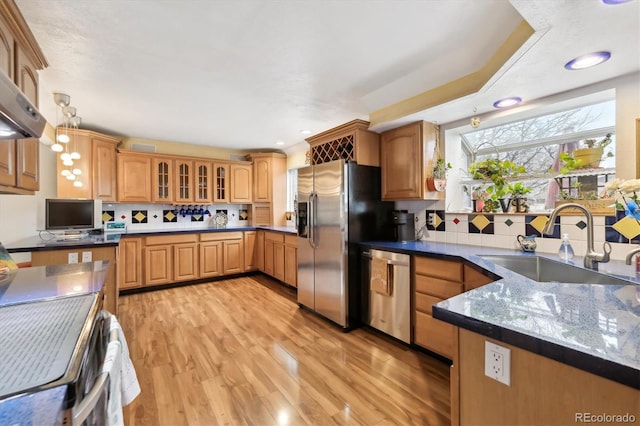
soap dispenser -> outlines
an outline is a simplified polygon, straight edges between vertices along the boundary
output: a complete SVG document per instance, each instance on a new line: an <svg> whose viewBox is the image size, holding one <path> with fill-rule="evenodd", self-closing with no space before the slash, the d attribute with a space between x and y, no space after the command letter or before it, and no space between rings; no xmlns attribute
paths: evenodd
<svg viewBox="0 0 640 426"><path fill-rule="evenodd" d="M560 248L558 253L559 257L565 261L568 261L572 259L574 255L574 251L569 240L569 235L566 233L562 235L562 240Z"/></svg>

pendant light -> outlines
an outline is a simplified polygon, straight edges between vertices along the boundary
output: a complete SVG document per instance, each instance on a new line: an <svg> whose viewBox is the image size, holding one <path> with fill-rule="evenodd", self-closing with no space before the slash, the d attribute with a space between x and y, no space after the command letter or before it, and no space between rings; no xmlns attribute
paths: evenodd
<svg viewBox="0 0 640 426"><path fill-rule="evenodd" d="M73 187L82 187L83 184L80 178L82 171L78 166L74 167L74 161L80 160L81 156L77 148L77 131L81 121L81 117L77 116L77 112L76 108L70 105L70 96L60 93L54 93L54 102L57 106L56 111L56 129L55 142L51 149L55 152L60 154L60 159L65 167L60 174L68 180L73 182Z"/></svg>

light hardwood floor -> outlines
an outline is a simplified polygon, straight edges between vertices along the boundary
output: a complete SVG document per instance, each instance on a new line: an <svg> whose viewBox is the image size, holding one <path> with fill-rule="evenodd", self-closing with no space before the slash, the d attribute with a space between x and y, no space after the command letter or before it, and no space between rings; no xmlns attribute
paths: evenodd
<svg viewBox="0 0 640 426"><path fill-rule="evenodd" d="M120 296L120 318L143 392L125 411L126 425L181 425L248 424L263 425L282 424L299 425L360 424L364 425L411 424L432 425L449 424L449 366L363 328L344 334L337 327L298 307L293 291L262 275L253 276L124 296Z"/></svg>

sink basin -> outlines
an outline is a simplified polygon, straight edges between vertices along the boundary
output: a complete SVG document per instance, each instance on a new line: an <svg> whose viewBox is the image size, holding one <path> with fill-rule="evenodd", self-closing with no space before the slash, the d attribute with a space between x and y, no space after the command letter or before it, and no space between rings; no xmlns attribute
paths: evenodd
<svg viewBox="0 0 640 426"><path fill-rule="evenodd" d="M591 270L581 268L568 264L538 256L496 255L484 255L480 257L522 275L539 282L585 283L597 284L629 285L634 283L626 280L617 278Z"/></svg>

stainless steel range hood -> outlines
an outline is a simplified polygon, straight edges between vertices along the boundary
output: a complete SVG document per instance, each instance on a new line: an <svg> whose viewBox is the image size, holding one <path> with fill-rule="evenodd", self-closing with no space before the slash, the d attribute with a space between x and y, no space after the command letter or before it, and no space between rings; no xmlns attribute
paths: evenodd
<svg viewBox="0 0 640 426"><path fill-rule="evenodd" d="M40 138L45 126L46 120L28 100L26 97L4 72L0 70L0 139L11 139Z"/></svg>

